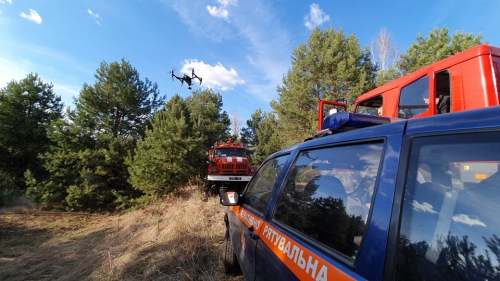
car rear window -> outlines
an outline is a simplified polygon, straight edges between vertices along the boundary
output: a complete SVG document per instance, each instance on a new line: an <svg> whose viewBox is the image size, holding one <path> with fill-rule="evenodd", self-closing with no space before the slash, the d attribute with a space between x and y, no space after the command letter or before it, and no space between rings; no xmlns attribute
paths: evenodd
<svg viewBox="0 0 500 281"><path fill-rule="evenodd" d="M398 243L396 280L500 280L500 217L499 213L500 191L500 132L480 133L415 138L412 144L407 181L405 189Z"/></svg>

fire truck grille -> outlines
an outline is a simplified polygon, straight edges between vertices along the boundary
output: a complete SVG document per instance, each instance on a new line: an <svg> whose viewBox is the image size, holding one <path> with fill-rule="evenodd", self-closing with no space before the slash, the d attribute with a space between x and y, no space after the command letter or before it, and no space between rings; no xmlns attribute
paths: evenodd
<svg viewBox="0 0 500 281"><path fill-rule="evenodd" d="M236 169L239 170L246 170L247 166L246 164L236 164Z"/></svg>
<svg viewBox="0 0 500 281"><path fill-rule="evenodd" d="M243 174L246 174L247 168L247 164L243 164L225 163L227 164L222 164L222 174L245 175Z"/></svg>

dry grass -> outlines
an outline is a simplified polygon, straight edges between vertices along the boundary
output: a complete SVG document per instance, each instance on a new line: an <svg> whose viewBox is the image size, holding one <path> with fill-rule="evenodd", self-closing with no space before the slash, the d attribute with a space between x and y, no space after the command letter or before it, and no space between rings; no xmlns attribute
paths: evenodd
<svg viewBox="0 0 500 281"><path fill-rule="evenodd" d="M120 215L100 215L65 213L49 213L26 209L0 210L0 280L165 280L243 280L242 277L229 277L224 274L221 264L222 245L225 229L223 218L226 209L219 205L218 198L213 197L204 202L195 190L189 190L189 195L170 199L165 203Z"/></svg>

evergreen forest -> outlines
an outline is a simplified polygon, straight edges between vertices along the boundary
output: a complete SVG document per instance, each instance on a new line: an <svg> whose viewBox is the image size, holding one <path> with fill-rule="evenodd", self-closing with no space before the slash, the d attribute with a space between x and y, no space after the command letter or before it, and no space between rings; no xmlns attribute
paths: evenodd
<svg viewBox="0 0 500 281"><path fill-rule="evenodd" d="M307 40L292 51L289 71L283 74L282 83L276 87L278 98L270 102L271 112L256 109L237 135L231 129L229 114L223 110L223 98L221 94L210 89L200 88L184 98L177 94L160 92L156 83L145 78L126 60L111 62L102 61L94 74L95 80L90 84L84 83L72 106L64 105L51 84L35 73L30 73L22 80L9 82L0 92L0 207L14 204L25 197L39 206L52 210L101 212L125 210L148 204L172 194L182 186L195 185L203 192L206 173L206 153L215 141L231 138L249 145L248 156L252 164L258 165L273 152L302 141L315 133L317 121L317 106L319 99L339 100L351 105L358 96L380 85L476 45L486 43L481 36L459 31L452 34L446 27L437 27L425 36L418 34L415 41L408 49L391 60L387 60L387 54L393 53L395 45L361 46L355 34L345 34L342 28L329 27L325 29L314 28ZM382 33L374 41L389 39L386 32Z"/></svg>

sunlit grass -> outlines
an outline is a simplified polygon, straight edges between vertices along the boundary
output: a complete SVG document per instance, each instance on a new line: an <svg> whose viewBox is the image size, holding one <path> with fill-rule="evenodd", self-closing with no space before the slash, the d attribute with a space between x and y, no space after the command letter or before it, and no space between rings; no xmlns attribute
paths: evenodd
<svg viewBox="0 0 500 281"><path fill-rule="evenodd" d="M225 228L223 219L225 207L220 206L217 196L204 201L194 189L187 189L184 196L171 198L159 204L119 215L98 215L67 213L50 213L24 209L0 211L0 280L244 280L240 277L230 278L223 273L221 254Z"/></svg>

